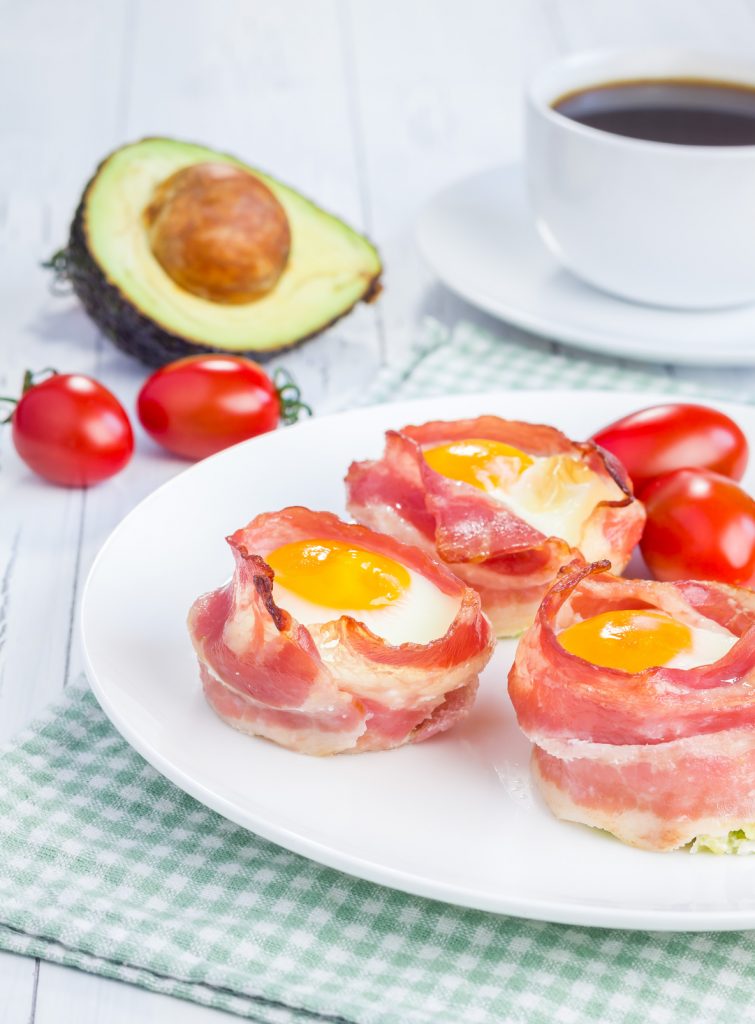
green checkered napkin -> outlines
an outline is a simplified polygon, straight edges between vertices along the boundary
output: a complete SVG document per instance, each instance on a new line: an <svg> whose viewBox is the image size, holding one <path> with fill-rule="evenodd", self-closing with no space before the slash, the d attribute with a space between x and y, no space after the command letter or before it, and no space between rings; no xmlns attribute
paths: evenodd
<svg viewBox="0 0 755 1024"><path fill-rule="evenodd" d="M76 686L43 720L28 728L0 758L0 948L59 962L230 1011L265 1024L329 1021L344 1024L580 1024L754 1020L751 934L683 935L596 930L531 922L465 910L395 892L327 869L264 841L204 808L153 771L114 731L85 686ZM621 371L616 364L554 355L535 346L527 348L464 328L449 339L433 330L405 365L385 373L376 381L375 398L504 386L592 386L649 389L670 383L651 371Z"/></svg>
<svg viewBox="0 0 755 1024"><path fill-rule="evenodd" d="M438 322L428 318L421 338L404 360L384 368L360 404L442 394L483 392L503 388L539 388L662 391L683 395L704 395L751 403L755 397L746 375L743 384L741 372L733 368L715 373L716 383L708 383L709 372L703 369L687 371L686 379L679 379L668 365L611 359L600 355L579 356L571 352L556 353L552 343L509 327L507 338L463 322L451 332Z"/></svg>

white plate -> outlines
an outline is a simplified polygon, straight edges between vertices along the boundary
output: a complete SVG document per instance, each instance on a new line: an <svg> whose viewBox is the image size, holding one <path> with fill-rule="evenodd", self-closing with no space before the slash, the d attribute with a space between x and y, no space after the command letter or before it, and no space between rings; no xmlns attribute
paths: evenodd
<svg viewBox="0 0 755 1024"><path fill-rule="evenodd" d="M252 831L322 863L398 889L471 907L561 922L652 929L726 929L755 927L755 858L727 858L679 853L661 855L633 850L602 833L553 819L532 788L528 770L529 745L519 732L505 691L513 643L502 643L483 677L479 699L465 724L427 743L390 752L314 759L238 733L220 721L204 702L184 620L193 598L225 581L233 564L224 537L259 512L297 503L344 513L343 473L351 460L379 454L384 429L411 422L489 412L552 423L578 439L622 413L664 396L593 392L523 391L491 395L435 398L371 408L314 420L249 441L192 467L150 495L116 528L94 563L83 596L82 627L89 678L98 700L119 731L155 768L194 797ZM730 407L732 413L755 443L755 409Z"/></svg>
<svg viewBox="0 0 755 1024"><path fill-rule="evenodd" d="M669 363L721 365L755 365L755 305L725 310L685 312L635 304L594 289L563 269L537 235L528 207L522 165L509 165L469 177L438 194L421 213L417 228L419 245L427 262L448 287L474 305L495 316L551 338L612 355Z"/></svg>

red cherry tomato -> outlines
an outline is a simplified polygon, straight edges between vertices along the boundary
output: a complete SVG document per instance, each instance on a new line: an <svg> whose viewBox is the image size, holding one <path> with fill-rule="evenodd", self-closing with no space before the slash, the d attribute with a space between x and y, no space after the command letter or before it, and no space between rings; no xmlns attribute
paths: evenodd
<svg viewBox="0 0 755 1024"><path fill-rule="evenodd" d="M134 445L132 429L126 413L114 395L95 380L79 374L56 374L35 385L31 374L27 373L22 396L16 405L11 418L13 442L19 455L30 468L46 479L64 486L88 486L108 478L121 470L130 460Z"/></svg>
<svg viewBox="0 0 755 1024"><path fill-rule="evenodd" d="M700 579L749 586L755 585L755 501L739 486L729 478L706 470L679 469L650 483L642 495L648 518L641 541L642 554L655 577L661 580Z"/></svg>
<svg viewBox="0 0 755 1024"><path fill-rule="evenodd" d="M274 429L281 418L292 423L300 410L309 408L300 403L298 390L289 377L278 387L257 363L245 358L221 355L198 355L181 359L158 370L143 385L137 400L138 416L144 428L154 440L173 453L189 459L201 459L234 444Z"/></svg>
<svg viewBox="0 0 755 1024"><path fill-rule="evenodd" d="M643 409L620 419L593 435L592 440L615 455L625 466L638 493L653 478L680 468L708 469L738 481L742 478L748 461L748 445L744 434L733 420L715 409L693 404L668 404Z"/></svg>

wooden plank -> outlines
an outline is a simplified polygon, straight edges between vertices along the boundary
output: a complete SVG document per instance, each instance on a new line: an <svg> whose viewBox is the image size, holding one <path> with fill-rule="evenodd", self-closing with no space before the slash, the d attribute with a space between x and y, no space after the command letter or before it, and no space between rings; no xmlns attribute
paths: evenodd
<svg viewBox="0 0 755 1024"><path fill-rule="evenodd" d="M37 966L35 960L8 953L0 952L0 1024L28 1024L32 1018Z"/></svg>
<svg viewBox="0 0 755 1024"><path fill-rule="evenodd" d="M71 597L77 566L83 496L79 491L54 487L38 478L20 462L6 429L0 436L0 506L3 510L0 526L0 741L5 740L62 689L70 645L72 614ZM36 267L40 248L22 247L17 263L8 252L0 253L0 272L11 286L4 302L4 328L16 341L4 360L2 394L18 392L25 366L41 368L54 362L62 369L92 370L94 332L83 323L68 337L55 301L48 294L46 281ZM54 343L36 333L35 323L50 324Z"/></svg>
<svg viewBox="0 0 755 1024"><path fill-rule="evenodd" d="M113 75L121 52L123 0L104 6L93 0L80 0L75 8L34 0L26 4L3 4L3 30L0 36L0 90L13 101L4 105L3 160L0 166L0 277L3 282L3 358L0 367L0 394L17 393L24 370L55 364L59 369L92 372L96 333L71 302L50 297L48 276L38 265L59 244L82 186L100 152L117 140L113 118L119 83ZM77 567L83 494L49 486L35 478L17 458L7 430L0 432L0 742L5 740L63 688L72 636L72 596ZM0 1021L9 1024L32 1021L37 975L36 961L3 953L0 957Z"/></svg>
<svg viewBox="0 0 755 1024"><path fill-rule="evenodd" d="M434 193L455 180L491 165L520 159L522 146L522 82L531 68L557 51L541 6L522 0L504 5L474 0L462 5L424 0L410 4L350 4L345 0L340 5L342 33L351 89L356 99L369 198L371 229L380 239L388 267L386 292L380 304L391 356L398 356L417 335L424 317L431 316L450 324L461 318L499 330L498 324L439 286L417 255L413 238L414 221L420 208Z"/></svg>
<svg viewBox="0 0 755 1024"><path fill-rule="evenodd" d="M99 150L115 142L117 129L114 122L119 86L117 75L125 7L123 1L104 6L93 0L83 0L74 11L39 0L22 5L6 5L0 48L0 88L15 101L7 105L0 189L4 217L0 239L0 274L4 283L4 336L13 343L6 345L0 373L0 394L18 393L24 369L55 365L60 371L92 372L96 357L96 333L73 301L51 297L48 275L38 263L64 239L61 233ZM0 738L5 739L62 688L69 657L72 628L72 594L77 568L84 497L81 492L49 486L31 474L15 455L7 429L0 436L0 577L4 582L0 604Z"/></svg>
<svg viewBox="0 0 755 1024"><path fill-rule="evenodd" d="M752 53L754 23L752 7L746 0L719 0L714 4L684 0L635 0L630 4L607 4L597 0L547 0L567 50L575 50L605 47L629 48L636 47L691 47L697 49L740 53L749 57Z"/></svg>
<svg viewBox="0 0 755 1024"><path fill-rule="evenodd" d="M0 78L7 101L3 106L3 159L0 163L0 204L25 202L33 214L24 225L35 242L39 232L33 228L42 216L48 220L53 236L60 241L83 187L104 153L118 142L118 98L122 90L121 72L129 37L127 29L130 0L111 0L107 5L94 0L77 0L76 4L56 4L46 0L29 0L21 5L11 1L2 4L3 27L0 36Z"/></svg>
<svg viewBox="0 0 755 1024"><path fill-rule="evenodd" d="M40 985L36 1006L35 1024L153 1024L231 1024L240 1020L237 1016L187 1001L148 991L129 984L90 975L53 964L44 964L44 984Z"/></svg>

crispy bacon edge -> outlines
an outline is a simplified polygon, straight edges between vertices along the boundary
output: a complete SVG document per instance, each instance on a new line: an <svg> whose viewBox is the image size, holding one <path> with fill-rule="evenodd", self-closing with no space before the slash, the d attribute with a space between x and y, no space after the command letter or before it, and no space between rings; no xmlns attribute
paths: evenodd
<svg viewBox="0 0 755 1024"><path fill-rule="evenodd" d="M189 614L189 629L199 661L204 690L209 703L225 721L244 732L264 736L288 748L315 755L385 749L425 739L447 729L469 712L476 692L479 673L492 655L495 639L477 594L429 555L361 526L344 523L331 513L292 507L259 516L227 539L235 557L235 573L229 584L197 599ZM444 636L429 643L391 645L348 615L320 626L304 627L273 600L273 572L264 555L284 544L314 537L349 542L390 556L425 577L446 594L459 597L459 611Z"/></svg>
<svg viewBox="0 0 755 1024"><path fill-rule="evenodd" d="M718 583L689 581L673 583L619 579L607 573L607 563L569 567L547 595L532 627L522 636L509 677L509 691L520 726L533 743L533 775L549 807L560 818L605 829L631 845L661 851L675 849L704 834L723 836L755 819L755 593ZM686 670L657 668L634 674L602 668L566 652L557 641L557 633L575 621L615 608L657 608L692 626L723 627L739 638L729 652L714 664Z"/></svg>
<svg viewBox="0 0 755 1024"><path fill-rule="evenodd" d="M599 503L585 524L584 556L589 560L608 558L617 572L623 570L641 534L645 519L644 507L634 498L631 484L622 465L612 455L591 442L574 443L554 427L486 416L471 419L436 421L387 432L384 454L379 460L352 463L346 477L349 513L359 522L438 555L460 577L479 592L498 636L517 635L531 623L540 602L561 568L582 555L559 538L547 538L479 490L446 479L429 467L422 455L422 446L473 437L482 437L507 443L535 455L571 454L583 458L592 470L616 482L624 497Z"/></svg>

